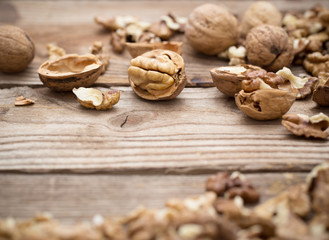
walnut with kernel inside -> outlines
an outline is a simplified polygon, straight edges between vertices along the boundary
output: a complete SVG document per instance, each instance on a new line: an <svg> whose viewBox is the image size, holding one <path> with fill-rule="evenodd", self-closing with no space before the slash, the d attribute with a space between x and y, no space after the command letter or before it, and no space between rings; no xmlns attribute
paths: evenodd
<svg viewBox="0 0 329 240"><path fill-rule="evenodd" d="M175 98L182 91L186 84L186 78L183 58L178 54L172 51L168 50L157 49L145 53L131 60L131 65L128 69L128 75L131 87L136 94L140 97L149 100L167 100Z"/></svg>
<svg viewBox="0 0 329 240"><path fill-rule="evenodd" d="M268 84L264 82L261 78L255 78L257 79L245 80L241 83L242 89L239 93L235 95L235 100L236 104L241 111L251 118L258 120L271 120L279 118L288 111L294 102L296 98L296 93L291 91L281 90L282 89L273 88Z"/></svg>
<svg viewBox="0 0 329 240"><path fill-rule="evenodd" d="M76 95L78 100L81 105L87 108L101 110L106 110L111 109L113 105L117 104L120 98L120 91L118 90L111 90L104 93L97 89L80 87L81 88L76 89L75 87L72 92Z"/></svg>
<svg viewBox="0 0 329 240"><path fill-rule="evenodd" d="M307 115L299 114L287 114L282 117L282 124L286 129L294 134L294 135L299 136L304 136L307 138L314 137L312 138L317 138L326 139L329 135L329 133L324 131L329 127L329 117L326 115L322 113L309 117Z"/></svg>
<svg viewBox="0 0 329 240"><path fill-rule="evenodd" d="M254 188L244 175L238 172L234 172L230 175L227 171L222 173L219 173L208 178L206 184L206 190L215 192L218 196L225 196L231 199L239 195L246 203L254 203L259 201L259 194Z"/></svg>

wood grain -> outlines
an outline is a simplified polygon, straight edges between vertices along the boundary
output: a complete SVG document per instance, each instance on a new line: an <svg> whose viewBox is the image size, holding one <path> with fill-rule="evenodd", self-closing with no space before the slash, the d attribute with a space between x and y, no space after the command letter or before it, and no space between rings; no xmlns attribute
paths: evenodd
<svg viewBox="0 0 329 240"><path fill-rule="evenodd" d="M279 120L271 121L258 121L250 119L237 109L233 100L223 95L215 88L186 88L179 97L173 101L155 102L145 101L135 96L131 89L126 87L119 88L122 92L120 102L110 111L97 111L86 109L79 105L72 93L57 93L45 88L32 89L27 87L18 87L0 90L1 101L0 144L0 170L37 171L54 171L58 170L75 171L139 171L152 170L156 172L180 171L191 172L210 172L221 169L252 171L278 171L282 170L301 171L308 171L316 164L321 162L329 157L329 141L312 140L295 137L282 127ZM290 112L301 113L310 115L320 112L329 113L329 108L319 108L312 100L296 101ZM14 98L20 94L37 102L33 106L17 107L13 106Z"/></svg>
<svg viewBox="0 0 329 240"><path fill-rule="evenodd" d="M144 206L150 208L162 208L167 199L176 197L183 198L200 194L204 192L204 183L209 175L194 175L190 176L184 175L119 175L97 174L23 174L12 174L0 173L0 218L12 217L19 218L29 218L40 212L50 212L57 218L64 222L70 223L75 221L90 220L94 215L99 214L106 216L122 216L139 206ZM291 185L304 181L306 173L293 173L285 172L281 173L248 174L246 175L257 189L261 192L261 202L281 191Z"/></svg>

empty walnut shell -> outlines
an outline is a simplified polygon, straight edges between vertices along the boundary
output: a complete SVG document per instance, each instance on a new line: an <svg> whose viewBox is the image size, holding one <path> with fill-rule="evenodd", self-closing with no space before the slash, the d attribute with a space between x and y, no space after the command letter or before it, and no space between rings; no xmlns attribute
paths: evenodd
<svg viewBox="0 0 329 240"><path fill-rule="evenodd" d="M265 71L259 67L250 65L238 65L236 66L227 66L214 68L210 70L210 73L213 81L218 90L225 94L226 95L232 97L242 89L241 84L242 80L249 78L245 75L253 71Z"/></svg>
<svg viewBox="0 0 329 240"><path fill-rule="evenodd" d="M166 100L175 98L182 91L186 84L186 80L183 57L173 51L157 49L146 53L131 60L131 65L128 69L128 75L131 87L139 97L149 100Z"/></svg>
<svg viewBox="0 0 329 240"><path fill-rule="evenodd" d="M249 62L254 65L260 66L266 69L266 70L275 72L276 71L283 68L285 66L290 66L294 57L294 53L292 40L289 39L288 35L284 29L280 27L265 24L252 28L247 35L246 42L247 57Z"/></svg>
<svg viewBox="0 0 329 240"><path fill-rule="evenodd" d="M242 90L237 94L235 96L235 100L236 104L240 110L250 117L257 120L271 120L279 118L288 111L294 102L296 98L296 93L277 89L262 89L247 93Z"/></svg>
<svg viewBox="0 0 329 240"><path fill-rule="evenodd" d="M91 86L98 78L102 71L102 62L94 55L85 55L69 54L52 61L53 60L48 60L40 66L38 70L39 76L44 85L54 90L59 91L70 91L74 88L85 87Z"/></svg>
<svg viewBox="0 0 329 240"><path fill-rule="evenodd" d="M144 53L152 50L159 49L170 50L177 53L181 55L181 48L183 44L183 42L158 42L150 43L142 42L139 42L135 43L126 43L126 46L128 51L130 55L134 58Z"/></svg>

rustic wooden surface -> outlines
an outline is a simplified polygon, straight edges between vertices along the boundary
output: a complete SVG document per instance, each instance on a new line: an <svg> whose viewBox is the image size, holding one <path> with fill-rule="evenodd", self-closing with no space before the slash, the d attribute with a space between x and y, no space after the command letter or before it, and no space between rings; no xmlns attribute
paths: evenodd
<svg viewBox="0 0 329 240"><path fill-rule="evenodd" d="M215 57L208 57L195 53L185 42L183 50L189 84L195 88L185 88L176 100L163 102L151 102L138 99L127 85L127 70L130 58L127 52L122 55L113 54L108 44L109 35L93 22L93 16L135 15L146 21L153 21L170 11L180 16L185 16L203 1L0 1L0 24L14 24L28 31L36 45L36 57L25 72L13 75L0 73L0 218L11 216L21 218L30 217L41 211L50 211L57 217L67 222L87 219L98 213L106 215L121 215L138 206L161 207L167 198L187 196L202 193L205 179L212 173L223 170L239 170L245 172L262 192L262 201L291 184L304 181L307 172L315 165L329 158L329 142L295 137L286 131L280 124L280 120L260 122L250 119L237 109L233 100L224 96L215 88L200 88L211 85L209 69L227 64ZM85 109L79 105L72 93L57 93L43 87L36 72L38 67L47 57L45 45L53 41L71 53L87 53L89 47L96 39L105 42L105 51L112 55L109 71L97 81L96 86L101 89L111 87L122 91L120 102L110 111L101 112ZM281 10L304 10L318 3L329 8L329 1L272 1ZM311 99L295 102L290 111L309 115L321 112L329 114L329 109L316 106ZM220 1L239 16L252 1ZM33 106L15 107L14 101L19 94L37 101ZM184 36L180 35L175 39L185 41ZM301 68L293 68L295 73L302 72Z"/></svg>

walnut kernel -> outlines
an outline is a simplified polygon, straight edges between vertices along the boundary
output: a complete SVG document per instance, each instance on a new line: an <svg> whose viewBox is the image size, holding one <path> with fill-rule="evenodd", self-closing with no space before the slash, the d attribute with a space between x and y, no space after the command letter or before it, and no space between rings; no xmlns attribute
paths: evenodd
<svg viewBox="0 0 329 240"><path fill-rule="evenodd" d="M186 84L186 78L184 68L184 60L180 55L172 51L158 49L146 53L131 60L131 65L128 69L129 80L132 88L136 94L142 98L149 100L165 100L174 98L182 91Z"/></svg>
<svg viewBox="0 0 329 240"><path fill-rule="evenodd" d="M287 114L282 117L282 125L289 131L298 136L304 136L307 138L311 137L318 138L326 139L328 137L329 133L324 131L329 127L329 117L322 113L309 117L307 115L297 114Z"/></svg>
<svg viewBox="0 0 329 240"><path fill-rule="evenodd" d="M35 103L35 101L24 97L22 96L18 96L15 100L15 106L21 106L30 105Z"/></svg>

